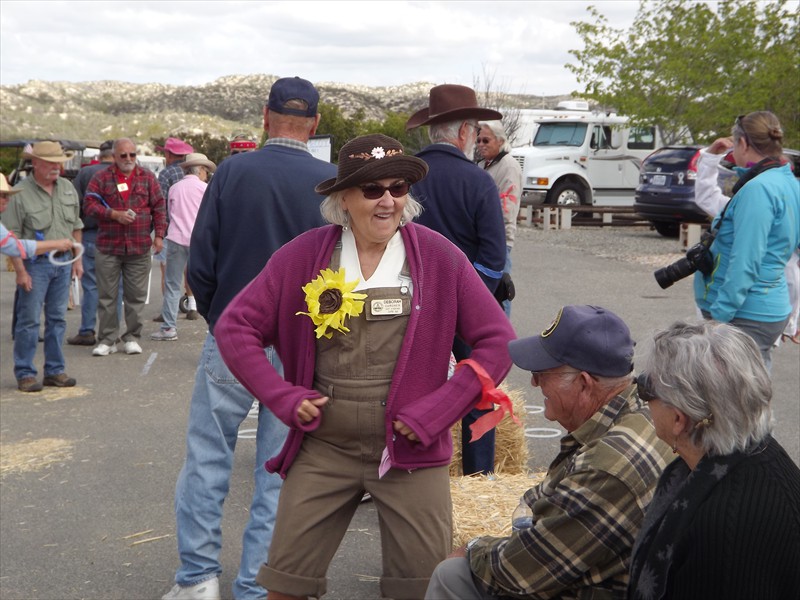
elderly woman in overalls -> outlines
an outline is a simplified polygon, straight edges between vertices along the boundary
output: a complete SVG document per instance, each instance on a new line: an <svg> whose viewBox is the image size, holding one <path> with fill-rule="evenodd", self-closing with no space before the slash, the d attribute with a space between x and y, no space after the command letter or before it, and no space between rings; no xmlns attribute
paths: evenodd
<svg viewBox="0 0 800 600"><path fill-rule="evenodd" d="M324 595L327 569L365 492L371 493L380 521L383 563L382 596L397 599L423 598L432 569L451 551L451 507L448 466L452 456L451 427L479 401L486 386L498 385L511 367L506 343L515 337L510 323L463 253L440 234L411 222L422 206L408 195L409 186L427 175L427 163L404 153L402 145L390 137L374 134L353 139L340 150L337 177L317 185L317 193L327 196L320 209L330 225L303 234L277 251L260 274L229 306L215 327L221 355L239 381L292 429L283 450L265 466L284 477L269 557L256 580L268 590L270 600ZM473 348L470 365L459 366L448 379L451 343L456 333ZM266 359L263 347L274 345L285 367L283 380Z"/></svg>

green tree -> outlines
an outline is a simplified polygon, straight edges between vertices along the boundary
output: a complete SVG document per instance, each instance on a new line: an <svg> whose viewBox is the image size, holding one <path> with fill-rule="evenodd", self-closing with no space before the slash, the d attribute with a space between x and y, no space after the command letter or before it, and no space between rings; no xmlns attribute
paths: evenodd
<svg viewBox="0 0 800 600"><path fill-rule="evenodd" d="M595 6L588 7L589 19L572 23L583 42L583 50L569 50L578 62L565 65L585 88L575 93L633 117L634 121L655 123L669 143L680 140L689 131L697 141L705 142L728 134L736 116L756 110L770 110L778 116L784 129L784 147L800 147L800 37L797 13L790 3L731 0L714 4L684 0L660 0L656 2L642 0L632 26L626 31L612 27Z"/></svg>

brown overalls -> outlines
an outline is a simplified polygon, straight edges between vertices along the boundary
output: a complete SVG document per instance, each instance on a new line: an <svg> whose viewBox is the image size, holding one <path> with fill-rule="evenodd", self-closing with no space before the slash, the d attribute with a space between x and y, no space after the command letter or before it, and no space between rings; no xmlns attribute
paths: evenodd
<svg viewBox="0 0 800 600"><path fill-rule="evenodd" d="M282 488L268 563L261 568L257 581L267 589L293 595L319 597L326 593L326 571L366 490L371 494L379 517L383 565L381 592L385 597L399 599L423 598L431 572L452 548L452 510L447 466L408 471L392 469L380 480L377 471L386 442L385 408L396 360L403 342L411 306L411 293L407 286L368 289L362 314L345 322L350 333L334 331L331 339L321 338L316 341L315 390L331 399L323 409L320 428L306 434L302 446L291 467ZM331 260L331 269L338 269L340 253L338 246ZM407 261L400 276L410 281Z"/></svg>

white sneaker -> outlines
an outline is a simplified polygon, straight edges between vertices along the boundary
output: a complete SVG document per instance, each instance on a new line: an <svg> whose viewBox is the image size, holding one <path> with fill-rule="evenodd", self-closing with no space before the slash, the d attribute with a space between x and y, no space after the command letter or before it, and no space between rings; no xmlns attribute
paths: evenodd
<svg viewBox="0 0 800 600"><path fill-rule="evenodd" d="M124 343L124 352L127 354L141 354L142 350L141 346L135 341L128 341Z"/></svg>
<svg viewBox="0 0 800 600"><path fill-rule="evenodd" d="M95 347L92 352L92 356L106 356L117 352L116 344L111 345L111 346L101 343Z"/></svg>
<svg viewBox="0 0 800 600"><path fill-rule="evenodd" d="M176 328L168 328L162 329L150 335L150 339L156 341L174 341L178 339L177 331Z"/></svg>
<svg viewBox="0 0 800 600"><path fill-rule="evenodd" d="M217 577L215 577L192 586L182 587L177 584L166 594L162 596L162 600L221 600L219 589L219 582Z"/></svg>

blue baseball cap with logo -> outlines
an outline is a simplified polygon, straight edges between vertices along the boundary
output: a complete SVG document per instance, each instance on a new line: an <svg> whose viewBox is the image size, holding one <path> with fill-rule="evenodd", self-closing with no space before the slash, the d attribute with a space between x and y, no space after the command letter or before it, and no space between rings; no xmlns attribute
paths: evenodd
<svg viewBox="0 0 800 600"><path fill-rule="evenodd" d="M565 365L602 377L622 377L633 371L634 342L631 337L629 329L620 317L605 308L587 305L569 305L561 308L552 323L539 335L511 341L508 345L510 356L518 367L527 371L538 372Z"/></svg>
<svg viewBox="0 0 800 600"><path fill-rule="evenodd" d="M274 82L270 90L267 104L267 108L271 111L287 115L305 117L316 117L319 99L319 93L310 81L297 77L281 78ZM293 108L285 106L288 101L297 99L304 101L307 105L306 109Z"/></svg>

